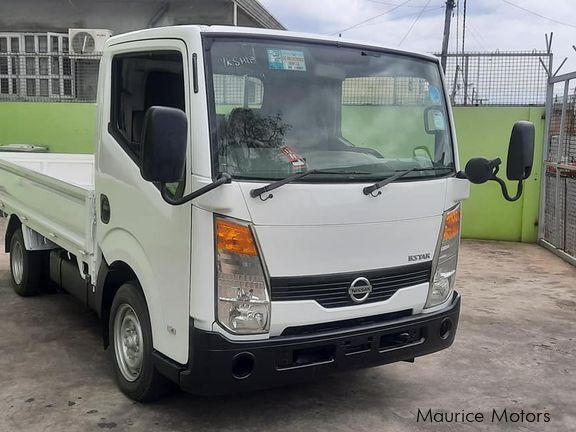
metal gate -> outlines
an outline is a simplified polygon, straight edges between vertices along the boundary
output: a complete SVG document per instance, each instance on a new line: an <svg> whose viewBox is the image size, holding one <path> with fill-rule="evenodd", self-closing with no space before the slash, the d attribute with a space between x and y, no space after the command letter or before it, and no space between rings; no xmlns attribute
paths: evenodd
<svg viewBox="0 0 576 432"><path fill-rule="evenodd" d="M557 76L553 76L549 79L547 96L544 159L539 231L539 243L562 257L576 266L576 88L576 72Z"/></svg>

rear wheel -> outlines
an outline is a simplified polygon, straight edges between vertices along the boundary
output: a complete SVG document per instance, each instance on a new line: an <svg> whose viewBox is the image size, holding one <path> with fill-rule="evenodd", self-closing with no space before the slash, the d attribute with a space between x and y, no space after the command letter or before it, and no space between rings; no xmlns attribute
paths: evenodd
<svg viewBox="0 0 576 432"><path fill-rule="evenodd" d="M44 276L44 256L43 251L26 251L21 228L18 228L13 234L10 243L10 264L13 290L20 296L31 296L39 293Z"/></svg>
<svg viewBox="0 0 576 432"><path fill-rule="evenodd" d="M152 356L153 348L151 327L148 310L144 297L138 284L134 281L122 285L116 294L111 309L109 325L109 337L113 364L118 385L127 396L137 401L148 402L156 400L173 390L174 384L158 372L154 366Z"/></svg>

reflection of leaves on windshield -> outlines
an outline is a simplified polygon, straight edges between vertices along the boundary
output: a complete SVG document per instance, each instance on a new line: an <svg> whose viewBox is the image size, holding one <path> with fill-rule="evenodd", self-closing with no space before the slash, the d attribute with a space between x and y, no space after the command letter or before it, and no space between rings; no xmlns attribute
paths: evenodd
<svg viewBox="0 0 576 432"><path fill-rule="evenodd" d="M241 108L236 108L231 113L221 132L220 139L220 153L221 163L226 166L229 172L233 172L237 170L241 172L249 171L262 164L258 159L263 159L270 170L275 160L280 163L280 154L276 151L271 154L267 152L263 153L254 150L275 150L284 146L284 138L291 126L284 122L280 114L270 115L263 115L251 109ZM287 164L284 160L282 165Z"/></svg>
<svg viewBox="0 0 576 432"><path fill-rule="evenodd" d="M228 141L250 148L279 148L283 146L284 138L290 126L283 122L280 114L269 116L261 115L250 109L234 109L230 115L226 130L226 137Z"/></svg>

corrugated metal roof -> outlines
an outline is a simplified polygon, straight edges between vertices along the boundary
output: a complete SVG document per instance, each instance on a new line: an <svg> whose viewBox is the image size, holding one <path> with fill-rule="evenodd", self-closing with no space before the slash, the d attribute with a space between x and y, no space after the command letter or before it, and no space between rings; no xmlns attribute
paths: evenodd
<svg viewBox="0 0 576 432"><path fill-rule="evenodd" d="M264 26L271 29L286 30L286 28L257 0L234 0L237 4L239 6L243 9L257 21Z"/></svg>

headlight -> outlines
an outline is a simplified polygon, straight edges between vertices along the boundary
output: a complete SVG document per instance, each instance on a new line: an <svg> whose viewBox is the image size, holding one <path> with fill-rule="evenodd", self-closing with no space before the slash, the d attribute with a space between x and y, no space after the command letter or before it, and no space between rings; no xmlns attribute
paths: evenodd
<svg viewBox="0 0 576 432"><path fill-rule="evenodd" d="M460 238L460 205L444 213L440 237L434 259L433 272L433 277L431 281L427 300L425 308L430 308L442 304L451 294L454 288Z"/></svg>
<svg viewBox="0 0 576 432"><path fill-rule="evenodd" d="M270 303L266 279L253 234L249 226L226 219L217 218L215 222L216 249L217 257L216 261L217 283L217 319L220 324L230 331L237 334L255 334L268 332L270 319Z"/></svg>

